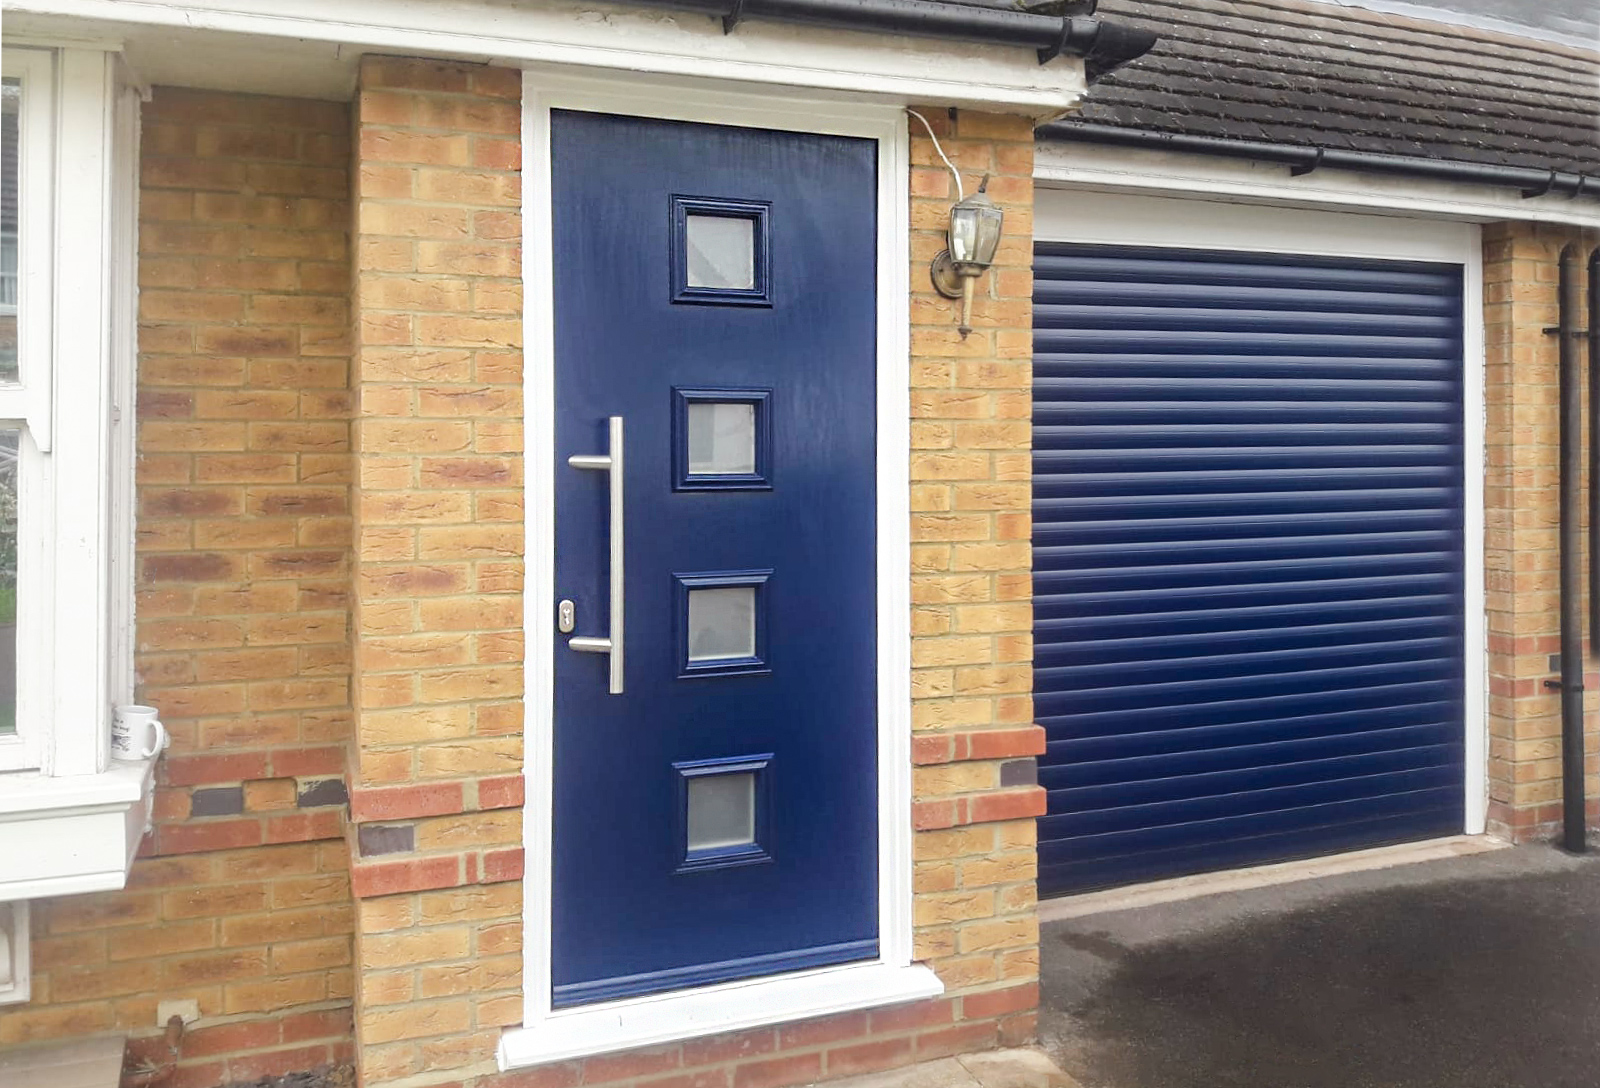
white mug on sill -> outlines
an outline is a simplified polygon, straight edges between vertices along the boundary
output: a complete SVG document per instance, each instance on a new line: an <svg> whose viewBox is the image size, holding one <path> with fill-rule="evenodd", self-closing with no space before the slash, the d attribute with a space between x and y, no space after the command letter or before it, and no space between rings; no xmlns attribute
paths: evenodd
<svg viewBox="0 0 1600 1088"><path fill-rule="evenodd" d="M168 740L166 732L158 717L158 709L149 706L129 705L114 708L111 742L111 754L114 759L131 760L147 759L157 755L165 748Z"/></svg>

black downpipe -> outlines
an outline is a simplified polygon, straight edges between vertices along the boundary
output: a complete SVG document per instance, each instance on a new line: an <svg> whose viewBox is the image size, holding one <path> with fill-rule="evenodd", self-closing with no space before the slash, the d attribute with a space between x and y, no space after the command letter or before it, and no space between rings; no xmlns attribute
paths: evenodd
<svg viewBox="0 0 1600 1088"><path fill-rule="evenodd" d="M1569 244L1561 250L1559 269L1558 351L1560 480L1559 497L1560 692L1563 795L1563 847L1574 854L1586 851L1583 713L1585 659L1582 642L1582 618L1578 607L1583 584L1580 563L1583 459L1582 440L1583 406L1577 343L1580 333L1576 322L1580 313L1579 264L1576 247Z"/></svg>
<svg viewBox="0 0 1600 1088"><path fill-rule="evenodd" d="M1591 655L1600 655L1600 247L1591 250L1587 265L1588 302L1586 321L1588 348L1588 379L1590 438L1588 451L1589 603L1589 634Z"/></svg>
<svg viewBox="0 0 1600 1088"><path fill-rule="evenodd" d="M1283 164L1298 176L1320 168L1333 168L1520 189L1525 198L1550 194L1600 199L1600 176L1330 148L1148 131L1087 122L1063 122L1040 126L1036 131L1040 140L1066 140L1161 151L1188 153Z"/></svg>
<svg viewBox="0 0 1600 1088"><path fill-rule="evenodd" d="M1046 15L1007 8L924 0L630 0L643 5L698 12L723 19L724 30L731 31L744 19L761 19L829 28L952 39L1036 49L1041 64L1061 54L1083 57L1088 77L1092 80L1150 51L1158 35L1145 29L1076 15Z"/></svg>

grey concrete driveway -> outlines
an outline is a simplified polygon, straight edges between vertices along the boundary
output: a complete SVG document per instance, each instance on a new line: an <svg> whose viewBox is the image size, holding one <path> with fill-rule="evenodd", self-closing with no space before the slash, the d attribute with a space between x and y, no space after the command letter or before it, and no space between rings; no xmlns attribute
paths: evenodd
<svg viewBox="0 0 1600 1088"><path fill-rule="evenodd" d="M1600 857L1573 858L1546 847L1526 847L1045 923L1042 935L1042 1043L1059 1064L1088 1088L1597 1088L1600 1084Z"/></svg>

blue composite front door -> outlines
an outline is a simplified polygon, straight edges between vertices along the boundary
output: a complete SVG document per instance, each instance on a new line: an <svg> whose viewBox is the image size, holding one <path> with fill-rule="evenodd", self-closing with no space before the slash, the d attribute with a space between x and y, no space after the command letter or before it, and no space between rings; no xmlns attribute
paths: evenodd
<svg viewBox="0 0 1600 1088"><path fill-rule="evenodd" d="M556 598L552 942L553 1005L562 1007L875 957L878 953L875 556L876 143L857 139L555 110L551 125L554 265Z"/></svg>

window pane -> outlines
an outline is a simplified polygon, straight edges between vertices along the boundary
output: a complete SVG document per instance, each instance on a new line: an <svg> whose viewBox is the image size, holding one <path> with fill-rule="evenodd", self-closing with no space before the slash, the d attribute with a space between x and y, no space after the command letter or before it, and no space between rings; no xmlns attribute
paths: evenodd
<svg viewBox="0 0 1600 1088"><path fill-rule="evenodd" d="M19 291L18 262L19 183L19 125L22 88L18 78L5 78L0 84L0 382L15 382L18 377L17 354L17 334Z"/></svg>
<svg viewBox="0 0 1600 1088"><path fill-rule="evenodd" d="M0 427L0 736L16 733L16 630L18 534L18 444L20 431L13 427Z"/></svg>
<svg viewBox="0 0 1600 1088"><path fill-rule="evenodd" d="M755 286L754 223L753 219L719 216L687 215L686 222L687 261L687 287L752 290Z"/></svg>
<svg viewBox="0 0 1600 1088"><path fill-rule="evenodd" d="M688 450L689 470L690 474L751 474L756 471L755 454L755 405L748 403L724 403L698 402L688 404Z"/></svg>
<svg viewBox="0 0 1600 1088"><path fill-rule="evenodd" d="M721 588L691 589L688 595L688 657L690 661L748 658L755 657L755 588L748 586Z"/></svg>
<svg viewBox="0 0 1600 1088"><path fill-rule="evenodd" d="M710 849L754 843L755 773L745 772L691 777L687 784L687 844L690 851Z"/></svg>

